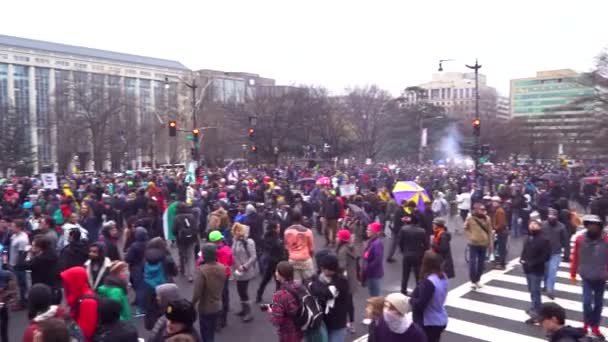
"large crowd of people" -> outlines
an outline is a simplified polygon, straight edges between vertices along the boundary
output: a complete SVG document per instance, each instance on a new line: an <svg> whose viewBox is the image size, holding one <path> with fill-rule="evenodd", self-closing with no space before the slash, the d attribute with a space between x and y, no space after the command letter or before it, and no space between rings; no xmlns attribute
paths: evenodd
<svg viewBox="0 0 608 342"><path fill-rule="evenodd" d="M4 262L0 275L0 341L8 342L9 329L23 329L23 341L160 341L211 341L230 323L228 312L232 309L243 323L252 322L254 307L265 310L281 342L312 341L344 342L355 332L357 311L352 296L366 286L369 295L364 312L370 341L439 341L450 320L444 306L455 271L451 243L453 234L466 234L471 289L476 290L487 265L487 254L492 254L494 269L504 270L510 258L520 257L531 297L528 324L539 324L554 336L602 335L599 329L608 269L608 241L602 230L608 210L608 188L604 187L603 168L566 169L559 166L496 165L483 167L482 174L452 165L376 165L371 166L243 168L197 169L195 175L169 171L131 172L124 174L77 174L58 177L58 189L47 188L36 176L5 179L0 188L0 242ZM572 282L582 278L584 326L578 330L564 325L565 311L552 303L541 303L541 292L554 299L556 274L561 260L570 261ZM385 262L394 263L397 250L402 254L401 292L382 296ZM425 189L426 195L397 202L392 190L397 181L413 181ZM26 309L29 325L24 328L9 325L11 313ZM508 250L508 239L526 236L521 255ZM192 283L193 293L183 293L175 283L177 277ZM231 282L235 283L240 306L230 309ZM571 255L570 239L582 225L587 230L576 238ZM138 331L134 322L142 318L147 332ZM251 289L252 279L261 278L258 288ZM268 283L273 283L273 297L267 296Z"/></svg>

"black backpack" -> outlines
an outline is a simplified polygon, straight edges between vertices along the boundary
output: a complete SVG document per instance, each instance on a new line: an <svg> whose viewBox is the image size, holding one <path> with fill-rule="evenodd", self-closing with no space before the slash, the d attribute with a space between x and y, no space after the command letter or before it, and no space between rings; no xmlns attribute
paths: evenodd
<svg viewBox="0 0 608 342"><path fill-rule="evenodd" d="M314 296L312 296L309 290L304 286L300 291L294 291L290 289L287 290L295 299L298 303L299 307L297 312L293 319L295 325L302 331L310 331L315 330L320 327L323 321L323 312L318 302Z"/></svg>
<svg viewBox="0 0 608 342"><path fill-rule="evenodd" d="M190 221L190 218L186 217L185 219L184 217L184 225L179 229L178 234L178 240L184 242L190 242L195 240L197 232L194 226Z"/></svg>

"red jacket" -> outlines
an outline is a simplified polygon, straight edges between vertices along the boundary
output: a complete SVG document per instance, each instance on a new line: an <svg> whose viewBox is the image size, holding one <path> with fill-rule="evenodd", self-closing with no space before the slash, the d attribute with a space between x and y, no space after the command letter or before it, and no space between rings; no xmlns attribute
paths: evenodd
<svg viewBox="0 0 608 342"><path fill-rule="evenodd" d="M91 342L97 326L98 316L98 300L90 298L82 299L79 306L78 303L82 296L87 295L95 295L88 285L88 277L85 268L80 266L75 266L64 271L60 274L63 281L65 293L66 301L70 308L70 314L81 329L87 341ZM75 315L78 307L78 316Z"/></svg>
<svg viewBox="0 0 608 342"><path fill-rule="evenodd" d="M218 244L217 255L217 262L225 266L225 272L228 279L231 274L231 268L233 264L233 255L230 247L223 242ZM198 260L197 264L200 266L204 262L201 252L201 255Z"/></svg>

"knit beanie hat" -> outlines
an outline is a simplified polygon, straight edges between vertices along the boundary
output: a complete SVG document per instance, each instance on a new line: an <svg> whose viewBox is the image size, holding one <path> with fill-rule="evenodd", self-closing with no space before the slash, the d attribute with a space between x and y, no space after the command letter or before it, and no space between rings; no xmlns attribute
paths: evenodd
<svg viewBox="0 0 608 342"><path fill-rule="evenodd" d="M209 243L205 243L202 248L202 252L203 260L206 262L213 262L217 261L217 247L215 244Z"/></svg>
<svg viewBox="0 0 608 342"><path fill-rule="evenodd" d="M341 241L345 242L349 242L351 238L351 234L349 230L345 229L343 229L337 232L337 238Z"/></svg>
<svg viewBox="0 0 608 342"><path fill-rule="evenodd" d="M409 312L410 308L407 297L404 294L400 293L392 293L388 295L387 295L385 299L385 301L391 304L397 311L403 315L405 315Z"/></svg>
<svg viewBox="0 0 608 342"><path fill-rule="evenodd" d="M167 319L171 321L185 324L187 326L192 326L196 319L196 313L192 304L188 301L184 299L174 301L170 302L165 311L165 315Z"/></svg>

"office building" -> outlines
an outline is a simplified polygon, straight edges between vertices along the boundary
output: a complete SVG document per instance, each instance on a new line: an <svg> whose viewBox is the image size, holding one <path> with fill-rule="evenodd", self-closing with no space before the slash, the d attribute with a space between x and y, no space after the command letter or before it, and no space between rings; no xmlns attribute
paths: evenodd
<svg viewBox="0 0 608 342"><path fill-rule="evenodd" d="M593 95L593 90L578 83L578 73L570 69L538 71L535 77L516 79L511 80L510 94L511 118L525 118L526 125L533 139L538 142L543 142L553 147L549 154L556 156L562 149L565 154L580 156L593 154L593 128L597 121L595 116L583 105L578 105L572 102L585 96Z"/></svg>
<svg viewBox="0 0 608 342"><path fill-rule="evenodd" d="M423 94L409 93L403 94L409 102L426 101L441 107L445 110L447 116L457 119L471 119L475 117L475 73L447 72L439 72L433 74L432 81L417 86L428 91ZM495 89L487 85L485 75L479 73L478 77L479 89L479 110L481 119L491 119L496 117L497 93Z"/></svg>
<svg viewBox="0 0 608 342"><path fill-rule="evenodd" d="M179 79L189 71L183 64L175 61L15 37L0 34L0 114L5 115L12 111L23 118L24 131L33 156L32 171L36 173L43 169L66 172L77 160L76 167L83 169L112 169L141 167L145 159L152 160L162 155L163 161L168 160L170 151L162 148L169 144L148 138L159 134L163 137L167 135L164 130L160 133L161 126L165 127L168 117L177 115L180 110ZM117 114L108 119L111 129L106 130L104 137L96 137L102 147L94 148L90 130L85 127L96 122L90 117L101 120L102 115ZM93 105L88 103L103 97L105 104ZM94 166L95 160L102 160L108 165ZM80 127L72 126L76 122L82 122ZM122 145L121 149L109 148ZM94 156L95 152L104 156ZM98 125L95 130L102 129Z"/></svg>
<svg viewBox="0 0 608 342"><path fill-rule="evenodd" d="M510 98L505 96L499 96L497 100L496 119L500 121L507 121L511 119L510 106Z"/></svg>

